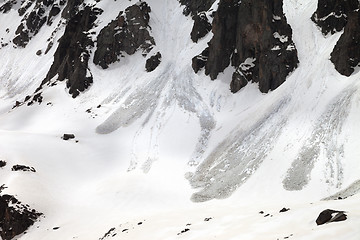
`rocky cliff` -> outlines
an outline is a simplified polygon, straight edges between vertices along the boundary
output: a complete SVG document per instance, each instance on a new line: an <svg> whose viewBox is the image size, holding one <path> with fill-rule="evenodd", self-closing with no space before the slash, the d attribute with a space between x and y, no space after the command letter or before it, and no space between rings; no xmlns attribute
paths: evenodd
<svg viewBox="0 0 360 240"><path fill-rule="evenodd" d="M318 0L318 7L316 11L312 16L312 20L317 24L324 35L331 34L338 32L343 31L341 36L333 50L330 58L334 65L336 70L342 75L349 76L354 73L355 69L360 64L360 18L359 7L360 9L359 1L355 0L338 0L334 1L324 0Z"/></svg>
<svg viewBox="0 0 360 240"><path fill-rule="evenodd" d="M193 59L193 67L196 72L203 67L205 67L205 74L210 76L211 79L216 79L219 73L222 72L230 65L235 69L230 87L232 92L237 92L249 82L254 82L259 83L259 88L261 92L267 92L275 89L283 83L290 72L296 68L298 61L296 48L292 40L292 32L291 28L287 23L282 7L282 1L240 1L233 0L231 1L220 1L218 9L215 14L212 26L212 31L214 35L211 41L208 43L209 47Z"/></svg>

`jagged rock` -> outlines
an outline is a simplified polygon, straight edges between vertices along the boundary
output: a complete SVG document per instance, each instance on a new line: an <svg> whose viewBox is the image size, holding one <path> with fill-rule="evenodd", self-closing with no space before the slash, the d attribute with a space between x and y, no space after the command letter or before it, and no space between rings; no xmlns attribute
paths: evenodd
<svg viewBox="0 0 360 240"><path fill-rule="evenodd" d="M259 83L259 88L261 92L265 93L270 90L274 90L284 82L289 73L293 71L298 66L298 60L296 48L292 40L292 32L291 28L288 24L282 8L283 3L282 0L263 0L259 1L249 0L244 0L239 6L238 17L242 19L237 21L236 34L236 45L235 50L232 56L232 64L238 72L242 72L248 81ZM231 89L234 93L238 89Z"/></svg>
<svg viewBox="0 0 360 240"><path fill-rule="evenodd" d="M104 234L105 235L98 240L105 240L107 238L113 237L117 235L118 234L114 231L117 229L114 228L110 228L112 229L108 229L110 230Z"/></svg>
<svg viewBox="0 0 360 240"><path fill-rule="evenodd" d="M230 87L232 92L236 92L244 86L250 81L258 83L260 91L265 93L278 87L285 81L288 74L296 68L298 63L297 52L294 44L292 40L292 32L291 28L287 23L282 7L282 0L244 0L240 2L236 0L221 0L212 25L213 38L209 43L208 55L205 65L205 74L210 76L211 79L216 79L219 73L225 70L230 64L236 69L233 76L233 80ZM195 73L199 70L199 66L203 65L199 59L204 60L206 59L201 57L196 57L197 61L193 66Z"/></svg>
<svg viewBox="0 0 360 240"><path fill-rule="evenodd" d="M34 210L29 208L28 206L24 205L13 196L9 195L0 195L0 237L4 240L9 240L14 238L15 236L25 232L42 214Z"/></svg>
<svg viewBox="0 0 360 240"><path fill-rule="evenodd" d="M248 81L244 74L244 73L240 72L242 71L237 70L233 73L232 78L232 80L230 84L230 88L231 92L235 93L239 91L241 88L245 87L248 83Z"/></svg>
<svg viewBox="0 0 360 240"><path fill-rule="evenodd" d="M194 24L191 33L191 38L193 41L194 42L199 42L197 41L205 36L211 31L212 27L205 13L203 12L197 14L193 16Z"/></svg>
<svg viewBox="0 0 360 240"><path fill-rule="evenodd" d="M236 39L237 23L238 21L237 16L239 9L237 0L226 1L222 0L224 1L220 1L218 9L216 13L212 24L213 28L212 30L214 34L213 38L209 43L209 53L207 62L205 66L205 74L210 76L212 80L216 79L218 74L224 70L230 63L230 58L233 53L235 49Z"/></svg>
<svg viewBox="0 0 360 240"><path fill-rule="evenodd" d="M286 207L282 208L279 212L280 213L286 212L290 210L289 208L284 208Z"/></svg>
<svg viewBox="0 0 360 240"><path fill-rule="evenodd" d="M64 1L60 1L60 5L64 5L66 2L66 5L63 10L61 16L65 19L69 21L72 18L76 15L77 15L79 11L79 7L83 2L85 0L62 0Z"/></svg>
<svg viewBox="0 0 360 240"><path fill-rule="evenodd" d="M49 27L52 23L53 22L53 18L59 14L61 10L59 6L56 4L54 5L53 5L50 11L48 16L47 25L49 25Z"/></svg>
<svg viewBox="0 0 360 240"><path fill-rule="evenodd" d="M52 78L58 75L57 80L62 81L66 79L66 85L69 89L69 93L75 98L81 92L88 88L93 83L93 77L88 67L88 62L90 57L90 53L89 51L94 45L89 32L94 26L94 23L98 15L102 13L102 10L94 7L87 6L75 14L71 13L66 14L71 17L66 27L64 35L60 38L57 50L54 55L54 61L46 77L37 91L41 89L43 85L49 83Z"/></svg>
<svg viewBox="0 0 360 240"><path fill-rule="evenodd" d="M37 0L34 8L30 13L25 15L21 23L18 27L16 31L17 36L13 39L13 43L21 47L26 47L31 38L37 34L42 26L43 26L47 19L47 15L46 14L48 9L51 4L53 4L53 0L51 1L41 0ZM26 9L22 9L23 13L25 13L27 8L29 8L32 4L32 2L28 2L25 6Z"/></svg>
<svg viewBox="0 0 360 240"><path fill-rule="evenodd" d="M31 167L23 165L14 165L11 170L14 171L25 171L32 172L36 172L35 168L33 167Z"/></svg>
<svg viewBox="0 0 360 240"><path fill-rule="evenodd" d="M97 48L95 53L93 62L105 69L112 63L118 62L125 52L130 55L134 54L137 50L142 49L145 56L149 53L155 43L154 39L150 35L149 30L149 22L151 9L146 2L140 2L129 7L123 12L121 11L115 20L111 21L108 25L101 30L97 39Z"/></svg>
<svg viewBox="0 0 360 240"><path fill-rule="evenodd" d="M192 17L194 21L194 24L191 33L191 39L195 42L207 35L210 31L211 29L211 25L208 18L204 12L209 11L215 0L199 0L195 1L189 0L179 0L180 3L185 6L183 13L187 16L191 14Z"/></svg>
<svg viewBox="0 0 360 240"><path fill-rule="evenodd" d="M156 69L160 63L161 61L161 56L160 52L157 52L157 54L149 58L146 62L146 71L149 72L150 72Z"/></svg>
<svg viewBox="0 0 360 240"><path fill-rule="evenodd" d="M0 168L2 168L6 166L6 162L2 160L0 160Z"/></svg>
<svg viewBox="0 0 360 240"><path fill-rule="evenodd" d="M209 53L209 48L207 48L199 55L195 56L192 60L192 67L194 70L196 74L200 69L204 68L208 59Z"/></svg>
<svg viewBox="0 0 360 240"><path fill-rule="evenodd" d="M348 14L348 21L345 28L343 33L335 46L331 54L331 60L335 66L335 69L341 74L346 76L350 76L355 70L355 68L359 66L360 60L360 11L355 11Z"/></svg>
<svg viewBox="0 0 360 240"><path fill-rule="evenodd" d="M191 0L179 0L179 2L183 5L185 5L184 12L183 10L184 15L188 16L190 13L194 16L201 12L206 11L208 11L212 5L215 1L216 0L195 0L197 1Z"/></svg>
<svg viewBox="0 0 360 240"><path fill-rule="evenodd" d="M319 225L332 222L345 221L347 218L347 216L344 211L340 211L328 209L325 210L321 212L316 220L316 224Z"/></svg>
<svg viewBox="0 0 360 240"><path fill-rule="evenodd" d="M318 6L316 12L312 15L311 19L320 27L323 34L326 35L329 33L333 34L340 31L344 28L347 23L348 19L348 14L359 8L359 4L358 0L318 0Z"/></svg>
<svg viewBox="0 0 360 240"><path fill-rule="evenodd" d="M188 228L183 229L185 230L181 230L181 232L180 232L176 235L180 235L185 233L191 230Z"/></svg>
<svg viewBox="0 0 360 240"><path fill-rule="evenodd" d="M16 31L16 35L13 41L16 46L22 47L26 47L29 42L40 30L42 26L46 23L50 26L52 24L54 17L58 15L61 11L61 7L67 2L62 0L55 2L55 0L23 0L22 5L19 9L18 12L20 16L24 16ZM84 0L69 0L64 10L62 15L65 19L70 20L70 16L74 16L78 11L78 7ZM34 3L36 3L30 13L26 13ZM68 9L71 8L71 10Z"/></svg>
<svg viewBox="0 0 360 240"><path fill-rule="evenodd" d="M22 5L19 9L18 11L19 15L19 16L23 16L25 13L31 6L34 2L33 0L25 0L22 4Z"/></svg>
<svg viewBox="0 0 360 240"><path fill-rule="evenodd" d="M331 54L331 60L335 66L335 68L341 75L349 76L353 73L360 62L360 44L359 46L360 38L360 14L359 12L360 4L358 0L336 0L332 1L328 0L318 0L318 7L316 11L312 16L312 20L320 27L323 34L326 35L329 33L333 34L344 29L344 31Z"/></svg>
<svg viewBox="0 0 360 240"><path fill-rule="evenodd" d="M2 6L1 4L0 11L0 12L5 13L6 13L11 10L12 6L17 3L17 0L7 0Z"/></svg>

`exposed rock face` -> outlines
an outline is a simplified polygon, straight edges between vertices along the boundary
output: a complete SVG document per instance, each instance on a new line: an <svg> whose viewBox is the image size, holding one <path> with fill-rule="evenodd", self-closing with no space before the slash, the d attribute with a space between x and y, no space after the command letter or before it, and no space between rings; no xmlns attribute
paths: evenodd
<svg viewBox="0 0 360 240"><path fill-rule="evenodd" d="M161 56L160 52L157 52L157 54L151 57L146 61L146 65L145 67L147 72L150 72L156 69L160 63L161 61Z"/></svg>
<svg viewBox="0 0 360 240"><path fill-rule="evenodd" d="M196 15L201 12L206 11L208 11L215 1L216 0L199 0L193 1L195 0L179 0L179 2L183 5L185 5L184 12L184 13L187 17L191 12L192 16Z"/></svg>
<svg viewBox="0 0 360 240"><path fill-rule="evenodd" d="M5 13L6 13L11 10L12 6L17 3L17 0L8 0L6 1L5 1L3 5L0 6L0 12Z"/></svg>
<svg viewBox="0 0 360 240"><path fill-rule="evenodd" d="M340 211L328 209L325 210L321 212L316 220L317 225L321 225L327 223L334 222L343 221L347 220L347 216L344 211Z"/></svg>
<svg viewBox="0 0 360 240"><path fill-rule="evenodd" d="M92 84L93 80L92 74L88 68L88 62L90 57L90 53L89 51L94 45L89 32L94 26L94 23L98 15L102 13L102 9L87 6L75 14L71 13L66 13L70 18L66 27L64 35L60 39L58 47L54 55L54 61L46 77L42 83L41 86L49 82L54 77L57 75L57 80L61 81L66 80L66 85L69 89L69 93L75 98L81 92L88 88ZM74 1L69 1L68 4L72 5Z"/></svg>
<svg viewBox="0 0 360 240"><path fill-rule="evenodd" d="M211 31L212 27L205 13L203 12L193 16L194 24L191 33L191 38L193 41L194 42L198 42L198 40L204 37Z"/></svg>
<svg viewBox="0 0 360 240"><path fill-rule="evenodd" d="M0 233L1 239L5 240L9 240L14 238L15 236L20 234L27 230L42 214L35 211L35 210L31 209L26 205L24 205L13 196L9 195L0 195Z"/></svg>
<svg viewBox="0 0 360 240"><path fill-rule="evenodd" d="M211 29L211 25L207 16L205 12L211 10L210 8L216 0L200 0L196 1L186 0L179 0L180 4L185 5L185 7L183 12L187 17L190 13L194 21L194 24L191 33L191 39L195 42L207 35L210 31Z"/></svg>
<svg viewBox="0 0 360 240"><path fill-rule="evenodd" d="M348 14L358 7L359 3L358 0L318 0L318 6L316 12L313 14L311 19L320 27L323 34L326 35L329 33L333 34L340 31L344 28L347 23L348 19Z"/></svg>
<svg viewBox="0 0 360 240"><path fill-rule="evenodd" d="M196 73L202 69L203 68L204 68L207 62L209 54L209 48L207 48L199 55L195 56L192 60L192 67L195 72Z"/></svg>
<svg viewBox="0 0 360 240"><path fill-rule="evenodd" d="M126 8L125 13L121 11L116 19L109 23L106 27L102 29L97 39L97 47L93 62L105 69L112 63L119 61L125 52L130 55L134 54L137 50L142 49L144 57L151 51L152 47L155 43L148 30L150 28L148 24L150 18L149 14L151 10L149 6L144 1Z"/></svg>
<svg viewBox="0 0 360 240"><path fill-rule="evenodd" d="M230 87L232 92L237 92L250 81L259 83L260 91L265 93L278 87L285 81L288 74L296 68L298 63L297 52L294 44L292 40L292 32L291 28L287 23L282 7L282 0L262 0L258 1L252 0L244 0L240 2L236 0L222 0L215 15L212 27L214 35L209 44L209 49L193 59L193 67L196 73L203 64L205 67L205 74L210 76L211 79L216 79L219 73L225 70L230 64L235 67L232 82Z"/></svg>
<svg viewBox="0 0 360 240"><path fill-rule="evenodd" d="M359 66L360 60L360 11L355 11L348 14L348 21L344 30L344 32L338 41L331 55L331 60L335 66L335 69L341 74L346 76L350 76L354 71L357 66Z"/></svg>
<svg viewBox="0 0 360 240"><path fill-rule="evenodd" d="M34 7L32 11L24 16L21 23L18 27L16 31L17 36L13 40L14 44L21 47L26 47L31 38L37 34L43 25L47 22L48 25L51 25L53 17L57 15L60 11L58 4L54 4L55 0L37 0ZM25 14L26 10L32 5L34 1L29 1L24 4L23 3L23 7L19 9L19 14L21 15Z"/></svg>
<svg viewBox="0 0 360 240"><path fill-rule="evenodd" d="M360 14L359 12L360 4L358 0L336 0L332 1L328 0L318 0L318 7L315 13L313 14L312 19L321 29L321 30L324 35L331 34L344 30L344 32L331 53L331 60L339 73L346 76L350 76L355 71L355 67L359 66L360 60Z"/></svg>

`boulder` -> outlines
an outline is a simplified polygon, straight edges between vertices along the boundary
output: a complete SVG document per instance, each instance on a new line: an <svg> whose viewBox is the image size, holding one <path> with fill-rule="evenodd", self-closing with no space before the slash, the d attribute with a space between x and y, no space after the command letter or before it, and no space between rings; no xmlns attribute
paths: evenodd
<svg viewBox="0 0 360 240"><path fill-rule="evenodd" d="M146 65L145 67L147 72L151 72L155 70L161 62L161 56L160 52L159 53L158 51L156 55L152 56L148 59L147 58Z"/></svg>
<svg viewBox="0 0 360 240"><path fill-rule="evenodd" d="M347 216L344 211L340 211L336 210L327 209L321 212L316 220L316 224L319 225L325 224L327 223L334 222L343 221L347 219Z"/></svg>
<svg viewBox="0 0 360 240"><path fill-rule="evenodd" d="M2 168L6 166L6 162L2 160L0 160L0 168Z"/></svg>
<svg viewBox="0 0 360 240"><path fill-rule="evenodd" d="M68 140L76 138L75 137L75 135L73 134L63 134L62 139L64 140Z"/></svg>

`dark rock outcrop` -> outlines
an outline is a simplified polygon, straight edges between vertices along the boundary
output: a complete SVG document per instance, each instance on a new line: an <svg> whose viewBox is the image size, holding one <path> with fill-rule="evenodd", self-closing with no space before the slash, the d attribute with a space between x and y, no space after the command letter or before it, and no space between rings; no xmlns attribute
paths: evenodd
<svg viewBox="0 0 360 240"><path fill-rule="evenodd" d="M282 208L279 212L280 213L286 212L290 210L289 208L284 208L286 207Z"/></svg>
<svg viewBox="0 0 360 240"><path fill-rule="evenodd" d="M325 210L321 212L316 220L316 224L319 225L332 222L345 221L347 218L347 216L344 211L340 211L328 209Z"/></svg>
<svg viewBox="0 0 360 240"><path fill-rule="evenodd" d="M95 53L93 62L105 69L111 64L121 60L120 59L125 53L129 55L135 54L134 53L141 48L145 57L151 50L155 42L152 36L150 36L149 29L150 29L149 25L150 14L151 10L147 3L141 2L128 7L124 12L121 11L115 20L111 21L106 27L101 30L97 38L97 48Z"/></svg>
<svg viewBox="0 0 360 240"><path fill-rule="evenodd" d="M5 13L6 13L11 10L13 5L17 3L17 0L8 0L4 2L3 5L0 6L0 12Z"/></svg>
<svg viewBox="0 0 360 240"><path fill-rule="evenodd" d="M156 69L161 62L161 56L160 52L159 53L158 51L156 55L152 56L148 59L147 58L146 65L145 67L147 72L150 72Z"/></svg>
<svg viewBox="0 0 360 240"><path fill-rule="evenodd" d="M194 23L191 33L191 38L193 41L194 42L198 42L198 40L204 37L211 31L212 27L205 13L204 12L200 12L202 13L199 13L193 17Z"/></svg>
<svg viewBox="0 0 360 240"><path fill-rule="evenodd" d="M1 239L5 240L9 240L14 238L15 236L25 232L42 214L34 210L29 208L28 206L23 204L19 201L13 196L9 195L0 195L0 235Z"/></svg>
<svg viewBox="0 0 360 240"><path fill-rule="evenodd" d="M318 7L316 11L312 16L312 20L319 26L324 35L331 34L344 30L344 31L333 50L331 54L331 60L334 65L336 70L342 75L349 76L354 72L356 67L359 66L360 60L360 43L360 4L358 0L318 0Z"/></svg>
<svg viewBox="0 0 360 240"><path fill-rule="evenodd" d="M184 15L188 16L190 14L193 16L197 15L199 13L204 11L208 11L212 5L215 1L216 0L195 0L197 1L191 0L179 0L180 3L185 6L184 11Z"/></svg>
<svg viewBox="0 0 360 240"><path fill-rule="evenodd" d="M36 0L35 5L33 9L30 13L26 14L25 13L29 7L30 8L34 1L28 1L23 7L19 9L19 14L21 15L25 14L22 20L15 33L17 34L13 41L14 44L20 47L25 47L34 35L35 35L39 32L41 28L46 22L51 25L53 17L57 15L60 12L60 8L55 3L54 5L54 0Z"/></svg>
<svg viewBox="0 0 360 240"><path fill-rule="evenodd" d="M208 54L203 53L193 59L193 67L196 73L203 64L205 68L205 74L210 76L211 79L216 79L219 73L222 72L231 64L235 69L230 87L232 92L237 92L250 81L258 83L260 91L265 93L278 87L285 81L288 74L296 68L298 63L297 52L294 44L292 40L292 32L291 28L287 23L282 7L282 0L244 0L240 2L236 0L221 0L212 25L213 38L209 43Z"/></svg>
<svg viewBox="0 0 360 240"><path fill-rule="evenodd" d="M206 14L206 12L211 10L211 7L215 1L216 0L199 0L195 1L189 0L179 0L180 3L185 6L184 10L183 12L185 16L191 15L193 20L194 20L194 24L191 33L191 39L195 42L207 35L211 30L211 25L208 18Z"/></svg>
<svg viewBox="0 0 360 240"><path fill-rule="evenodd" d="M62 139L64 140L68 140L76 138L75 137L75 135L73 134L63 134Z"/></svg>
<svg viewBox="0 0 360 240"><path fill-rule="evenodd" d="M75 14L73 13L67 13L66 16L72 16L69 20L64 34L60 39L57 49L54 55L54 61L46 77L37 91L39 91L43 85L49 83L57 75L57 80L61 81L66 80L66 85L69 89L69 93L75 98L81 92L87 89L93 83L93 77L88 67L88 63L90 56L90 49L94 47L94 43L89 32L94 26L94 23L98 15L102 13L102 10L94 7L87 6ZM76 1L69 1L68 4L72 5L70 2L74 3Z"/></svg>
<svg viewBox="0 0 360 240"><path fill-rule="evenodd" d="M6 166L6 162L2 160L0 160L0 168L2 168Z"/></svg>
<svg viewBox="0 0 360 240"><path fill-rule="evenodd" d="M340 31L344 28L347 23L348 19L348 14L358 8L359 8L359 4L358 0L318 0L318 6L316 12L312 15L311 19L320 27L323 34L326 35L329 33L333 34Z"/></svg>
<svg viewBox="0 0 360 240"><path fill-rule="evenodd" d="M14 165L11 170L14 171L25 171L32 172L36 172L35 168L33 167L31 167L23 165Z"/></svg>
<svg viewBox="0 0 360 240"><path fill-rule="evenodd" d="M335 46L331 55L331 60L335 66L335 69L341 74L346 76L350 76L354 71L357 66L359 66L360 60L360 11L355 11L348 14L348 21L345 28L343 33Z"/></svg>
<svg viewBox="0 0 360 240"><path fill-rule="evenodd" d="M196 73L202 69L203 68L204 68L207 62L209 54L209 48L207 48L199 55L195 56L192 60L192 67L195 72Z"/></svg>

